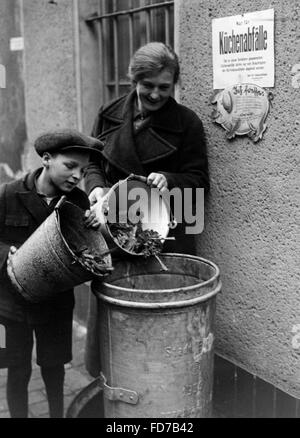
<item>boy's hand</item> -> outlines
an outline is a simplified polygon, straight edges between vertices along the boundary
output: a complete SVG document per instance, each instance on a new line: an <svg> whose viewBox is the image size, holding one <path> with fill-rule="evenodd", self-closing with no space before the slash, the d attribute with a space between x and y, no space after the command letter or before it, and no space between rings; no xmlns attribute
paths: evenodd
<svg viewBox="0 0 300 438"><path fill-rule="evenodd" d="M102 224L106 222L106 219L105 212L108 211L108 198L105 196L101 197L100 197L98 201L91 206L91 211L95 216L95 223L98 223L98 225Z"/></svg>
<svg viewBox="0 0 300 438"><path fill-rule="evenodd" d="M94 216L94 220L93 222L95 227L99 226L101 223L105 223L106 220L104 216L104 211L106 210L108 201L107 200L104 189L100 187L95 187L91 192L89 196L90 206L91 204L91 209L90 209Z"/></svg>
<svg viewBox="0 0 300 438"><path fill-rule="evenodd" d="M102 200L100 199L104 196L104 192L103 188L99 187L95 187L91 192L89 196L89 200L91 205L93 205L100 201Z"/></svg>
<svg viewBox="0 0 300 438"><path fill-rule="evenodd" d="M97 228L99 227L100 223L100 222L97 218L95 211L91 209L92 210L86 210L84 214L84 223L86 227Z"/></svg>

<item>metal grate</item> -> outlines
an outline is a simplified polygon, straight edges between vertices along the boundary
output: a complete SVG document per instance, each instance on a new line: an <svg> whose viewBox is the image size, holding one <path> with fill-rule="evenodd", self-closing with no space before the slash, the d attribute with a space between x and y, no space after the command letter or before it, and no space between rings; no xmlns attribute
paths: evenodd
<svg viewBox="0 0 300 438"><path fill-rule="evenodd" d="M129 60L132 55L137 48L151 41L161 41L172 46L174 43L174 1L150 0L99 0L99 13L94 14L86 19L87 24L92 24L96 23L98 27L99 43L99 56L101 72L101 83L103 102L127 93L130 88L130 83L127 77L127 72Z"/></svg>
<svg viewBox="0 0 300 438"><path fill-rule="evenodd" d="M214 364L213 404L214 408L214 417L219 418L300 418L300 400L295 398L256 376L242 369L236 365L216 354Z"/></svg>

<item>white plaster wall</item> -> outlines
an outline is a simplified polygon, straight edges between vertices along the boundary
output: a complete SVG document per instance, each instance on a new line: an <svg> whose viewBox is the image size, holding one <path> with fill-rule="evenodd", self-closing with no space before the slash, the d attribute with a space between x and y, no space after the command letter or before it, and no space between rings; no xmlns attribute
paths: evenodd
<svg viewBox="0 0 300 438"><path fill-rule="evenodd" d="M21 17L19 0L2 0L0 3L0 56L1 78L0 91L0 183L9 181L21 175L22 165L22 158L24 147L26 140L26 132L24 108L23 52L19 50L11 50L11 39L20 36L21 32L20 15Z"/></svg>
<svg viewBox="0 0 300 438"><path fill-rule="evenodd" d="M179 94L182 102L195 110L203 121L207 134L211 189L205 208L205 230L199 239L198 254L217 263L221 271L223 290L218 299L216 320L217 334L216 348L219 353L246 369L296 397L300 397L300 350L291 332L300 321L299 257L299 174L296 166L299 161L299 88L294 88L292 69L299 61L299 26L297 31L300 7L297 0L275 1L255 0L251 2L243 0L229 0L223 3L216 0L175 0L177 28L176 44L181 60L182 75ZM275 87L271 89L274 98L267 121L268 128L260 142L254 143L245 136L229 141L225 139L225 131L211 121L210 117L213 107L210 103L213 87L211 28L211 19L261 10L275 8Z"/></svg>
<svg viewBox="0 0 300 438"><path fill-rule="evenodd" d="M51 5L48 1L32 0L23 0L23 30L25 45L24 59L25 69L25 86L26 120L28 139L26 158L24 164L26 169L31 169L39 163L39 158L33 148L33 142L37 136L45 131L63 127L78 128L76 73L76 65L74 17L74 0L60 0Z"/></svg>

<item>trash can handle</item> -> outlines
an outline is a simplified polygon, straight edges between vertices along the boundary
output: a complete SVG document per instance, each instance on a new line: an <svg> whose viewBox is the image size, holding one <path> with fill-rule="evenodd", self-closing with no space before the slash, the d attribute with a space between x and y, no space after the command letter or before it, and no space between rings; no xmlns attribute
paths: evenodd
<svg viewBox="0 0 300 438"><path fill-rule="evenodd" d="M129 180L135 179L144 183L147 183L147 177L141 175L137 175L132 173L129 176L113 185L108 192L104 195L103 199L108 199L110 195L117 186L120 183L124 183ZM168 225L170 229L175 229L177 226L177 221L173 214L173 213L170 207L170 221ZM107 214L108 212L108 208L106 205L105 210ZM164 197L163 193L161 193L161 196ZM166 198L165 201L167 202Z"/></svg>
<svg viewBox="0 0 300 438"><path fill-rule="evenodd" d="M121 401L129 404L133 404L134 405L138 403L139 397L137 392L123 388L117 387L112 387L107 384L107 380L103 373L101 372L100 371L99 382L100 386L103 390L104 396L108 399L112 401Z"/></svg>

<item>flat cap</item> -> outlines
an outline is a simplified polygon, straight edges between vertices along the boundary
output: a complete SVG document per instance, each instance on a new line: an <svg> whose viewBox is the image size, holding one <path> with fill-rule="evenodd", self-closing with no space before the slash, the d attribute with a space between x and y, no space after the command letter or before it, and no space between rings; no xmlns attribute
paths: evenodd
<svg viewBox="0 0 300 438"><path fill-rule="evenodd" d="M40 156L42 156L44 152L48 152L52 153L57 152L61 152L74 150L83 151L83 152L100 154L104 146L102 142L94 137L88 136L74 129L63 129L45 133L41 135L35 140L34 145L35 149Z"/></svg>

